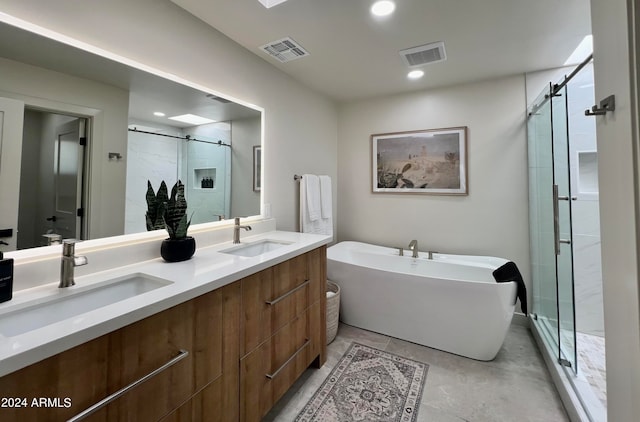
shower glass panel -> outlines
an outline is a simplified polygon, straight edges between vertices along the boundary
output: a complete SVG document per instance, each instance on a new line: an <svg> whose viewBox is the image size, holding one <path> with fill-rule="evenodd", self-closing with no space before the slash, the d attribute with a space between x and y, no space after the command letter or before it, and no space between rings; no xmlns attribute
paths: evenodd
<svg viewBox="0 0 640 422"><path fill-rule="evenodd" d="M555 237L557 294L558 298L558 314L559 362L566 366L570 366L575 373L577 369L576 360L576 346L574 300L573 252L572 245L571 205L572 199L570 184L571 177L570 169L568 120L568 98L566 86L551 98L551 113L553 164L554 199L556 210L556 233Z"/></svg>
<svg viewBox="0 0 640 422"><path fill-rule="evenodd" d="M606 421L606 374L605 369L602 308L602 287L598 203L597 162L595 119L584 115L584 111L595 104L592 65L586 61L557 85L549 84L530 106L528 120L529 206L533 299L531 318L533 329L545 355L556 361L558 365L550 365L550 369L560 376L562 385L570 384L580 405L592 422ZM571 400L572 406L576 406L576 400Z"/></svg>
<svg viewBox="0 0 640 422"><path fill-rule="evenodd" d="M147 207L146 201L147 179L151 182L153 189L157 190L164 180L170 192L176 180L181 180L185 187L185 195L188 205L187 212L192 224L211 222L230 217L231 185L231 126L227 121L217 123L189 128L166 128L160 133L139 131L133 127L129 128L127 155L127 183L125 215L125 233L138 233L146 230L144 217Z"/></svg>
<svg viewBox="0 0 640 422"><path fill-rule="evenodd" d="M214 221L221 216L228 218L230 214L231 154L231 148L223 144L218 144L216 139L198 134L198 140L189 140L182 143L183 156L186 160L186 165L182 170L182 178L185 182L185 192L188 203L188 210L192 224Z"/></svg>
<svg viewBox="0 0 640 422"><path fill-rule="evenodd" d="M529 190L530 198L530 229L533 287L533 313L540 323L550 344L556 350L559 343L558 333L559 331L558 318L555 253L554 248L554 235L553 174L552 134L551 117L551 103L548 99L552 88L550 84L536 100L534 108L530 112L528 123L529 173L530 186Z"/></svg>

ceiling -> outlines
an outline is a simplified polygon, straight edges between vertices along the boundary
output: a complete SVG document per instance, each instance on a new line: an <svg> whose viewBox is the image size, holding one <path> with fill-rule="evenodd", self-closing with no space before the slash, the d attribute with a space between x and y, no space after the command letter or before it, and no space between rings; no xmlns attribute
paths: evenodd
<svg viewBox="0 0 640 422"><path fill-rule="evenodd" d="M590 32L590 0L396 0L396 13L386 18L373 18L368 11L374 0L289 0L267 10L258 0L170 0L257 55L311 88L338 101L346 101L464 83L562 66L581 40ZM406 76L409 70L397 52L404 49L444 40L447 60L422 66L426 76L418 80L409 80ZM261 51L260 46L285 37L291 37L309 52L309 56L282 63Z"/></svg>
<svg viewBox="0 0 640 422"><path fill-rule="evenodd" d="M156 111L164 112L168 116L180 115L189 113L198 115L218 121L227 121L260 116L260 112L233 102L221 102L201 91L79 49L64 44L28 31L23 30L4 23L0 23L0 57L103 83L129 91L129 121L138 123L142 121L163 126L168 126L184 128L194 125L152 115Z"/></svg>

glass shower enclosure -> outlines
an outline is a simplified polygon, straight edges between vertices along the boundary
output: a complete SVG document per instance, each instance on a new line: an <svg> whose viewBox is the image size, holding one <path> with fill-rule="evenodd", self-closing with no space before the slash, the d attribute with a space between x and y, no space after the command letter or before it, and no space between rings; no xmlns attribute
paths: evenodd
<svg viewBox="0 0 640 422"><path fill-rule="evenodd" d="M533 316L541 327L548 341L556 351L558 363L571 369L577 374L575 327L574 289L571 214L571 169L569 159L567 96L566 86L558 90L550 83L535 102L529 113L528 131L529 147L530 211L530 226L533 287Z"/></svg>
<svg viewBox="0 0 640 422"><path fill-rule="evenodd" d="M600 259L599 211L597 173L597 150L594 119L585 115L585 111L594 103L593 66L587 60L557 84L549 83L529 108L527 125L528 137L530 237L533 298L531 318L535 333L544 354L556 362L552 372L557 372L576 394L581 406L591 421L606 421L606 372L604 356L604 329L602 307L602 279Z"/></svg>
<svg viewBox="0 0 640 422"><path fill-rule="evenodd" d="M157 190L164 180L169 190L177 180L181 180L185 186L185 196L188 203L188 214L192 224L217 221L230 215L231 205L231 163L232 159L231 136L231 126L229 122L217 122L204 127L182 128L167 127L153 131L139 129L136 125L131 125L128 133L125 220L125 233L137 233L146 231L145 215L147 208L146 198L147 180L151 183L153 189Z"/></svg>

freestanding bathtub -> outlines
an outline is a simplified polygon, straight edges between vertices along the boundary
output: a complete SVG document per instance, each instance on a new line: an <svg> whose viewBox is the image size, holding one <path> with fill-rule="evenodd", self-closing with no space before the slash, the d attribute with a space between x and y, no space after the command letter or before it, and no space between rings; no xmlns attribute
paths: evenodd
<svg viewBox="0 0 640 422"><path fill-rule="evenodd" d="M405 256L399 256L398 249L348 241L331 246L327 251L327 268L328 278L341 286L340 319L346 324L471 358L486 361L494 359L503 343L513 316L517 287L515 282L497 283L493 277L492 272L508 261L500 258L479 256L433 254L433 259L429 260L426 253L420 252L418 258L412 258L410 251L405 251Z"/></svg>

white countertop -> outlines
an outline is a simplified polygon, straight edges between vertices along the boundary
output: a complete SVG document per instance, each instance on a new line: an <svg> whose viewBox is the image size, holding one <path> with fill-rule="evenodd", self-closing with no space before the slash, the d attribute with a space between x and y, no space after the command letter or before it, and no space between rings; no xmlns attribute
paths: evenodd
<svg viewBox="0 0 640 422"><path fill-rule="evenodd" d="M7 374L113 331L250 275L331 242L332 236L279 231L273 231L253 236L242 235L242 243L251 243L266 239L289 243L275 250L253 257L243 257L219 252L237 245L227 242L197 249L191 260L175 263L168 263L159 258L78 277L75 286L63 289L58 289L58 282L15 292L11 301L0 304L0 319L4 313L19 309L36 300L72 294L75 289L84 289L88 286L132 274L141 273L171 282L171 284L40 328L10 337L0 336L0 377Z"/></svg>

